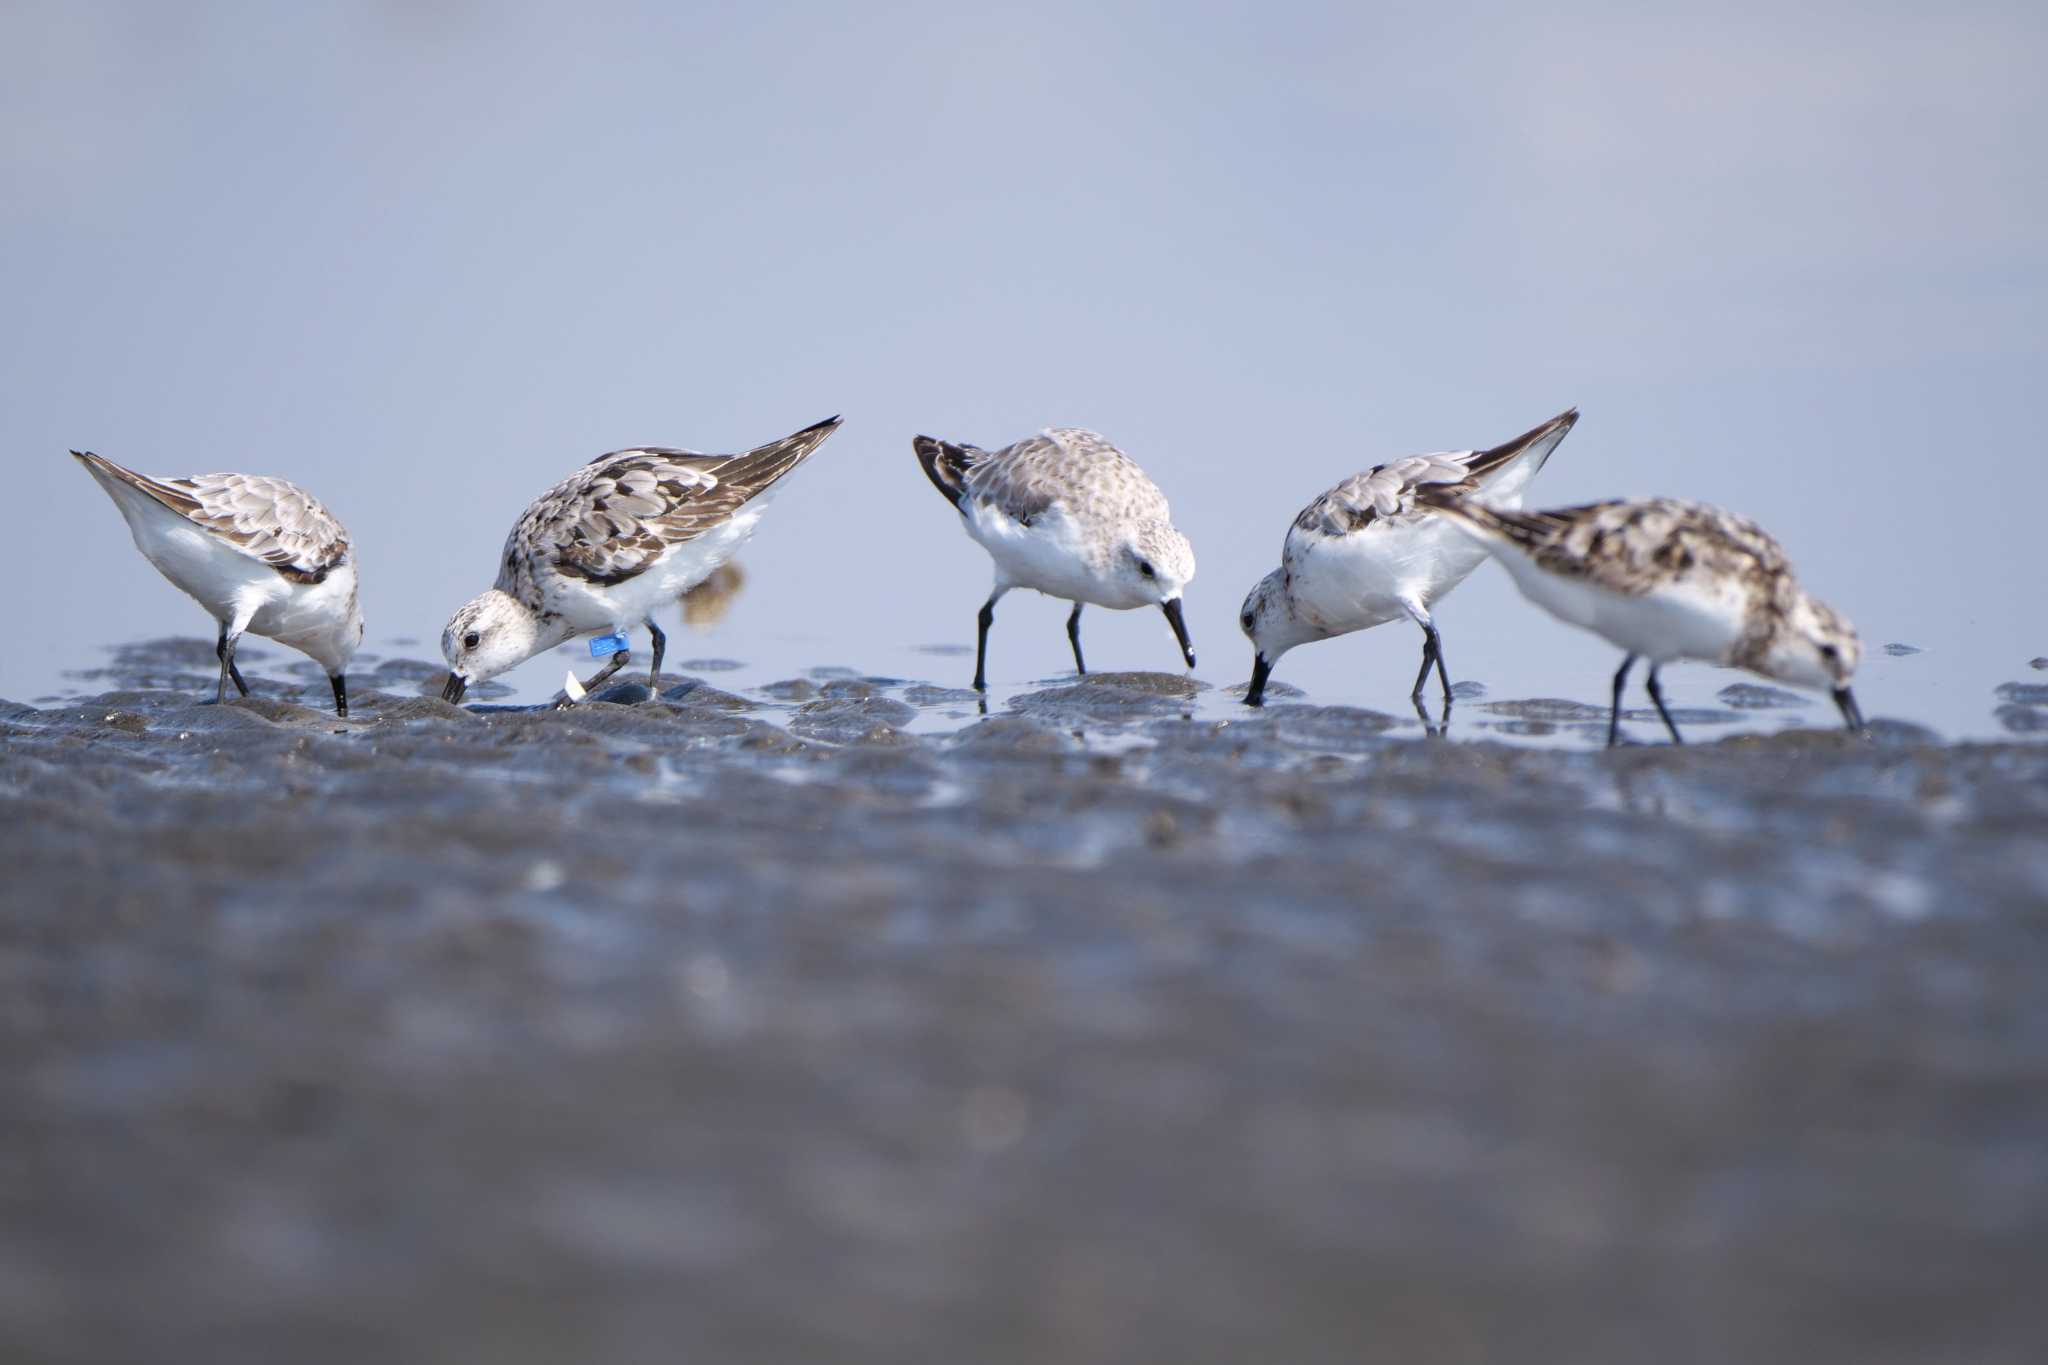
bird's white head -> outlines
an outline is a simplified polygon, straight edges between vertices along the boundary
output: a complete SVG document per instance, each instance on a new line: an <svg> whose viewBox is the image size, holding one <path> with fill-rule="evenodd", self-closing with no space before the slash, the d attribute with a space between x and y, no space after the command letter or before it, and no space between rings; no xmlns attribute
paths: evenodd
<svg viewBox="0 0 2048 1365"><path fill-rule="evenodd" d="M1189 669L1195 666L1195 656L1182 611L1182 594L1195 573L1195 559L1191 544L1183 534L1165 520L1154 519L1137 522L1116 556L1112 571L1119 594L1128 600L1129 606L1158 605L1168 620Z"/></svg>
<svg viewBox="0 0 2048 1365"><path fill-rule="evenodd" d="M1298 614L1285 568L1276 568L1254 585L1245 598L1239 614L1239 624L1255 650L1253 677L1245 699L1248 705L1262 705L1266 679L1275 664L1290 649L1317 637L1317 632Z"/></svg>
<svg viewBox="0 0 2048 1365"><path fill-rule="evenodd" d="M1759 671L1786 683L1813 688L1838 688L1848 685L1860 662L1860 642L1856 630L1833 609L1802 591L1796 596L1774 630Z"/></svg>
<svg viewBox="0 0 2048 1365"><path fill-rule="evenodd" d="M1246 596L1239 615L1239 625L1257 652L1271 665L1292 648L1320 637L1320 632L1300 615L1284 569L1276 568L1259 581Z"/></svg>
<svg viewBox="0 0 2048 1365"><path fill-rule="evenodd" d="M1113 568L1120 585L1137 605L1160 605L1180 597L1195 574L1195 557L1189 540L1170 523L1163 520L1144 520L1134 525Z"/></svg>
<svg viewBox="0 0 2048 1365"><path fill-rule="evenodd" d="M1850 690L1850 682L1860 662L1860 640L1853 626L1831 607L1799 590L1773 631L1757 670L1775 679L1798 686L1829 689L1850 729L1859 731L1865 728L1862 716Z"/></svg>
<svg viewBox="0 0 2048 1365"><path fill-rule="evenodd" d="M459 701L470 685L498 676L567 636L551 639L534 613L512 596L494 587L462 606L451 616L440 642L451 672L443 696L451 702Z"/></svg>

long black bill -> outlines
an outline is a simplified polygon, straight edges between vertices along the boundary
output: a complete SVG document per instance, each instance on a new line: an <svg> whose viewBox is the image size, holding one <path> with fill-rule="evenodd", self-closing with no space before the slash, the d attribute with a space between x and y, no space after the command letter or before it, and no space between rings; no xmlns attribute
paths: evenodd
<svg viewBox="0 0 2048 1365"><path fill-rule="evenodd" d="M1253 707L1263 706L1263 695L1272 666L1263 654L1255 654L1253 673L1244 698L1244 704Z"/></svg>
<svg viewBox="0 0 2048 1365"><path fill-rule="evenodd" d="M444 701L454 704L461 701L467 689L467 679L451 670L442 695Z"/></svg>
<svg viewBox="0 0 2048 1365"><path fill-rule="evenodd" d="M1187 667L1191 669L1195 668L1196 660L1182 614L1182 600L1177 597L1162 603L1162 610L1171 627L1184 656Z"/></svg>
<svg viewBox="0 0 2048 1365"><path fill-rule="evenodd" d="M1863 715L1850 689L1845 686L1834 689L1832 695L1848 728L1852 733L1867 734L1867 726Z"/></svg>
<svg viewBox="0 0 2048 1365"><path fill-rule="evenodd" d="M338 717L346 717L348 713L348 705L345 678L343 674L338 673L330 676Z"/></svg>

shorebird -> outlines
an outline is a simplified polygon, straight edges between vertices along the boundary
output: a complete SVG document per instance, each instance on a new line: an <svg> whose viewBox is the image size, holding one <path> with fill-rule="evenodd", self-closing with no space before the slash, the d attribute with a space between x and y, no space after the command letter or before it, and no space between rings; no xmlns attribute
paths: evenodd
<svg viewBox="0 0 2048 1365"><path fill-rule="evenodd" d="M321 665L330 680L338 716L347 716L345 669L364 637L356 567L348 532L313 496L282 478L218 472L164 480L141 475L95 453L71 451L119 508L139 549L169 581L201 604L219 625L216 653L221 667L215 702L224 702L230 681L244 697L250 692L235 662L236 646L245 632L272 639L305 653Z"/></svg>
<svg viewBox="0 0 2048 1365"><path fill-rule="evenodd" d="M1502 562L1526 597L1562 621L1590 630L1626 652L1613 681L1608 744L1618 743L1621 701L1627 676L1639 657L1650 660L1647 691L1675 744L1684 742L1661 694L1659 669L1673 660L1689 659L1736 667L1795 686L1829 689L1849 730L1863 732L1866 724L1849 686L1861 655L1856 630L1838 613L1802 589L1780 544L1754 523L1710 506L1671 499L1617 500L1541 512L1519 513L1492 508L1447 489L1426 491L1424 498Z"/></svg>
<svg viewBox="0 0 2048 1365"><path fill-rule="evenodd" d="M658 447L629 448L600 456L531 503L507 537L495 586L458 609L443 632L442 649L451 670L442 697L458 703L471 685L496 676L574 636L603 632L592 646L594 658L609 653L609 662L579 687L585 692L605 682L630 660L625 632L638 622L647 625L652 642L651 689L657 685L666 639L651 614L708 577L748 539L782 478L808 457L841 424L837 416L747 453L729 456Z"/></svg>
<svg viewBox="0 0 2048 1365"><path fill-rule="evenodd" d="M988 552L994 567L993 590L979 612L975 690L986 690L986 647L997 601L1012 588L1028 588L1074 604L1066 625L1078 674L1086 674L1080 639L1080 617L1084 603L1119 610L1157 605L1165 615L1189 669L1196 664L1182 612L1182 593L1195 572L1194 554L1187 538L1172 525L1167 499L1138 465L1103 436L1081 428L1052 428L995 452L920 435L912 442L920 464L933 485L959 513L967 533Z"/></svg>
<svg viewBox="0 0 2048 1365"><path fill-rule="evenodd" d="M1418 489L1453 486L1495 505L1517 506L1525 488L1579 418L1574 408L1490 450L1427 454L1399 459L1358 474L1322 494L1296 517L1284 540L1281 565L1252 588L1241 609L1240 625L1255 647L1253 670L1244 700L1248 706L1261 706L1268 677L1280 658L1293 647L1407 618L1423 631L1422 663L1410 695L1416 704L1434 666L1448 707L1452 692L1432 608L1487 557L1446 519L1417 501Z"/></svg>

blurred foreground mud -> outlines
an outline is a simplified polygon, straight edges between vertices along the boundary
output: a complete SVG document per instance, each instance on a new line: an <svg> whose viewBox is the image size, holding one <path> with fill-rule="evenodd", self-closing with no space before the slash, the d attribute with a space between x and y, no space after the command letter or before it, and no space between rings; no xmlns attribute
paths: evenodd
<svg viewBox="0 0 2048 1365"><path fill-rule="evenodd" d="M1181 676L1115 673L1055 684L979 715L971 693L903 680L814 675L740 693L678 674L650 705L466 712L436 701L437 667L393 660L361 677L348 723L270 680L249 701L209 706L211 659L137 656L109 693L59 706L0 703L0 1354L11 1360L283 1361L1058 1360L2039 1362L2048 1351L2048 751L2041 743L1939 747L1901 726L1861 743L1830 729L1606 752L1425 740L1415 719L1299 703L1222 716ZM1601 725L1562 701L1464 707L1512 726Z"/></svg>

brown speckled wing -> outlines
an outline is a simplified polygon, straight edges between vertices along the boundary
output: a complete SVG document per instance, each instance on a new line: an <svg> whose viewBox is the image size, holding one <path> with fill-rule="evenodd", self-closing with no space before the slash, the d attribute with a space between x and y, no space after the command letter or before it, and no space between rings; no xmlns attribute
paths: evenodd
<svg viewBox="0 0 2048 1365"><path fill-rule="evenodd" d="M283 478L230 473L211 473L161 480L144 476L88 451L73 454L150 496L161 505L267 564L289 579L309 583L321 582L334 569L347 562L352 547L345 528L315 497Z"/></svg>
<svg viewBox="0 0 2048 1365"><path fill-rule="evenodd" d="M839 425L836 417L740 456L707 455L679 449L651 447L614 451L585 466L530 505L508 537L498 587L523 598L533 570L542 567L600 584L621 583L647 570L672 549L716 527L804 460Z"/></svg>
<svg viewBox="0 0 2048 1365"><path fill-rule="evenodd" d="M187 514L194 522L260 558L287 577L307 582L318 582L348 559L351 545L346 531L318 500L285 479L227 473L202 475L170 482L171 486L190 489L198 503L196 510Z"/></svg>
<svg viewBox="0 0 2048 1365"><path fill-rule="evenodd" d="M718 458L648 450L614 452L571 476L530 505L515 527L506 545L506 574L527 568L518 560L530 554L536 565L598 583L618 583L639 575L687 535L669 536L665 520L717 490L717 479L709 471ZM502 577L499 586L512 590Z"/></svg>

